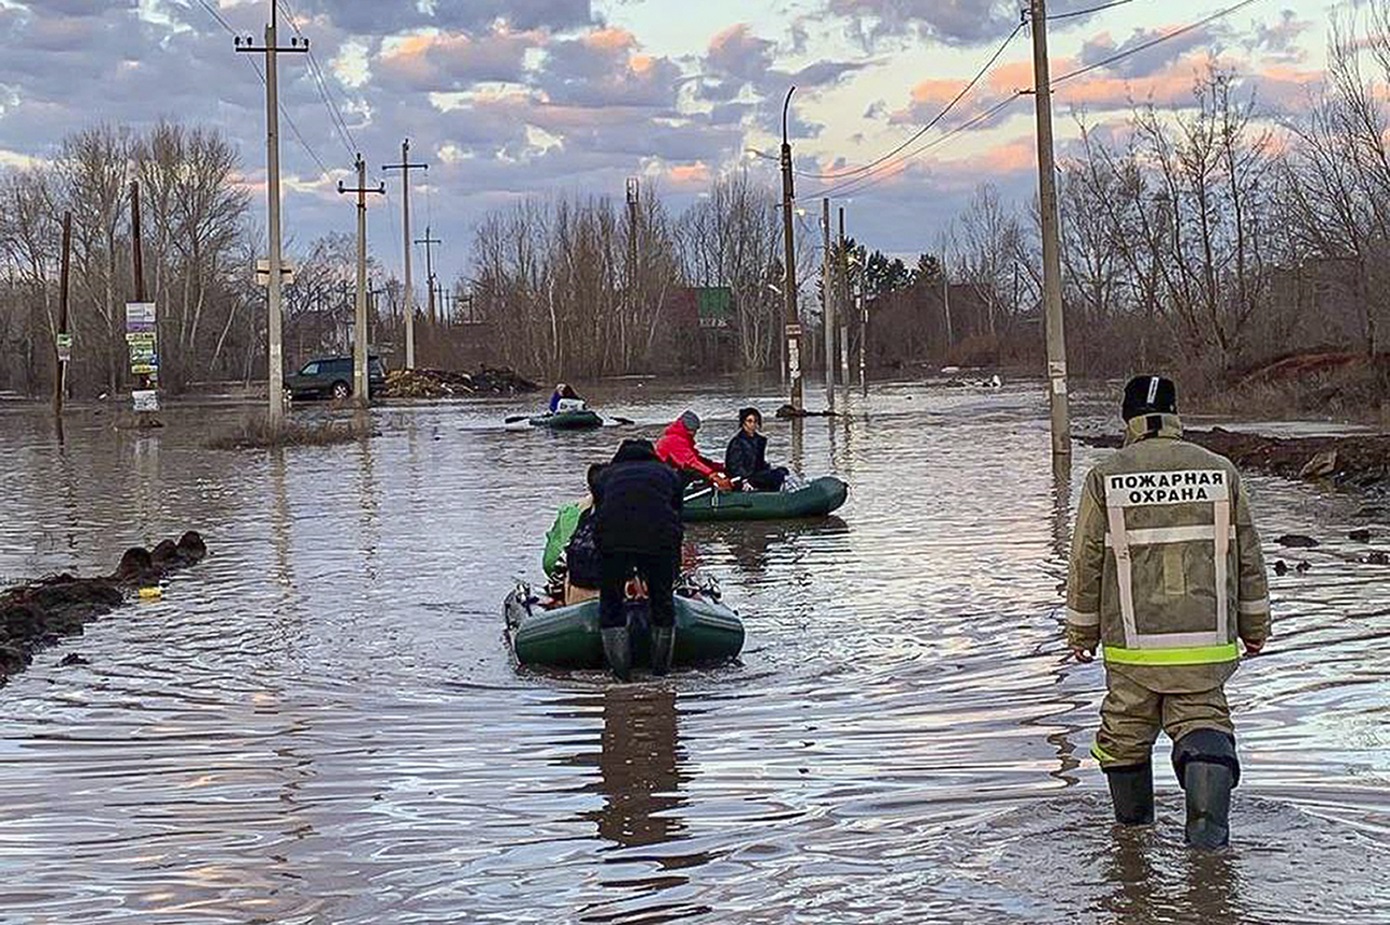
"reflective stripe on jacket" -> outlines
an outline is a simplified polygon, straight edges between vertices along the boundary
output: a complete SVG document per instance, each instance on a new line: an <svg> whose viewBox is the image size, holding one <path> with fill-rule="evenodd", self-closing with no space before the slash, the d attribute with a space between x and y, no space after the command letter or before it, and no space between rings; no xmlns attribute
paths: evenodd
<svg viewBox="0 0 1390 925"><path fill-rule="evenodd" d="M1181 439L1181 424L1174 415L1153 415L1130 420L1124 448L1089 472L1079 507L1070 563L1067 614L1069 643L1089 647L1101 642L1106 665L1155 691L1199 691L1222 684L1234 671L1239 655L1236 638L1262 642L1269 634L1269 600L1260 543L1238 471L1227 459Z"/></svg>

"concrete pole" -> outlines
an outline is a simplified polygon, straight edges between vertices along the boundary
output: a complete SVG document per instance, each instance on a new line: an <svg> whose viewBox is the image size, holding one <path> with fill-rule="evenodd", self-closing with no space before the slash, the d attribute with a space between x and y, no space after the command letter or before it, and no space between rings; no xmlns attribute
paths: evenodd
<svg viewBox="0 0 1390 925"><path fill-rule="evenodd" d="M278 429L284 417L282 318L282 257L278 108L278 87L277 54L281 52L308 53L308 39L292 38L289 47L277 47L278 0L271 0L271 16L265 31L264 47L256 47L251 39L235 38L234 45L237 52L263 52L265 56L265 72L267 120L267 191L269 250L268 307L268 367L269 423L273 429Z"/></svg>
<svg viewBox="0 0 1390 925"><path fill-rule="evenodd" d="M359 153L356 160L357 176L357 257L354 353L354 396L358 406L366 406L370 400L369 390L368 359L367 278L366 263L367 254L366 195L365 182L366 178L365 163Z"/></svg>
<svg viewBox="0 0 1390 925"><path fill-rule="evenodd" d="M383 169L387 171L399 169L402 175L403 243L404 267L404 289L403 296L405 320L406 353L405 362L406 369L415 369L416 360L414 324L412 269L412 242L410 220L409 197L410 187L409 174L412 169L428 169L428 163L411 163L409 159L409 139L402 142L402 155L400 164L384 165Z"/></svg>
<svg viewBox="0 0 1390 925"><path fill-rule="evenodd" d="M787 137L787 114L792 94L795 89L794 85L787 93L783 108L781 160L783 187L783 213L785 256L784 293L787 373L790 384L790 403L797 412L803 411L804 403L800 349L801 328L798 310L794 227L793 221L794 185L791 147Z"/></svg>
<svg viewBox="0 0 1390 925"><path fill-rule="evenodd" d="M1067 368L1061 280L1060 225L1054 154L1045 0L1031 0L1031 19L1033 35L1035 78L1035 93L1039 163L1039 195L1043 252L1044 305L1053 455L1069 456L1071 452L1069 420Z"/></svg>
<svg viewBox="0 0 1390 925"><path fill-rule="evenodd" d="M359 152L355 160L357 187L349 189L340 181L337 187L340 193L355 193L357 198L357 251L354 326L354 375L353 394L355 403L363 408L370 403L368 364L369 356L369 341L367 299L367 243L366 198L367 193L385 194L384 184L374 188L366 188L366 167L365 162Z"/></svg>
<svg viewBox="0 0 1390 925"><path fill-rule="evenodd" d="M271 0L271 19L265 30L265 50L267 105L268 223L269 234L268 279L268 373L269 422L272 431L279 429L284 417L284 365L282 335L282 249L278 111L277 50L277 2Z"/></svg>
<svg viewBox="0 0 1390 925"><path fill-rule="evenodd" d="M830 217L830 199L823 198L822 207L823 253L822 282L822 293L825 381L827 408L833 411L835 406L835 311L834 307Z"/></svg>
<svg viewBox="0 0 1390 925"><path fill-rule="evenodd" d="M841 382L848 386L851 382L850 373L849 340L850 322L852 307L849 297L848 268L848 256L846 247L845 224L845 209L841 206L838 210L838 232L840 263L839 282L837 288L837 298L843 310L840 326L840 352Z"/></svg>

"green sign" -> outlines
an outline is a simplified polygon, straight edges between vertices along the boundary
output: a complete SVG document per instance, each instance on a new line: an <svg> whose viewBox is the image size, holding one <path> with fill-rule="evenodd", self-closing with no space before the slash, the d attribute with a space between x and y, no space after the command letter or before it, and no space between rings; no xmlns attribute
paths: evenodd
<svg viewBox="0 0 1390 925"><path fill-rule="evenodd" d="M731 289L727 287L703 287L696 290L699 324L701 328L729 328L733 320L733 298Z"/></svg>

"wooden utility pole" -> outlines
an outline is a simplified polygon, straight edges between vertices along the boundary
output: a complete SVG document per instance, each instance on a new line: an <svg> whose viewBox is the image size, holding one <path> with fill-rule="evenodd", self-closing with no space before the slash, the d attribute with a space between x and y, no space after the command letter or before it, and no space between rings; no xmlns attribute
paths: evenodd
<svg viewBox="0 0 1390 925"><path fill-rule="evenodd" d="M835 373L835 314L833 290L834 285L832 263L830 214L830 198L823 198L822 206L823 255L822 278L822 299L826 397L828 409L834 411Z"/></svg>
<svg viewBox="0 0 1390 925"><path fill-rule="evenodd" d="M144 280L142 254L142 243L140 217L139 181L132 181L130 185L130 192L132 223L133 269L135 302L146 302L146 294Z"/></svg>
<svg viewBox="0 0 1390 925"><path fill-rule="evenodd" d="M1067 369L1062 293L1060 249L1060 225L1055 167L1046 22L1047 18L1045 0L1031 0L1031 20L1033 36L1038 153L1039 157L1039 197L1041 217L1046 345L1053 456L1068 456L1071 452L1069 420Z"/></svg>
<svg viewBox="0 0 1390 925"><path fill-rule="evenodd" d="M637 317L638 257L638 231L640 196L640 180L636 177L629 177L626 183L626 201L628 213L628 225L627 304L624 316L620 318L621 361L626 372L629 351L629 325L633 323Z"/></svg>
<svg viewBox="0 0 1390 925"><path fill-rule="evenodd" d="M427 266L428 306L428 317L431 325L436 324L435 279L432 260L432 245L443 244L440 239L432 237L431 228L427 225L425 238L417 239L414 243L424 245L426 250Z"/></svg>
<svg viewBox="0 0 1390 925"><path fill-rule="evenodd" d="M409 140L405 139L402 144L401 163L382 166L384 171L398 170L402 172L402 197L404 240L404 291L403 296L405 320L406 353L405 364L406 369L413 369L415 365L414 313L412 293L412 261L409 198L410 187L409 172L413 169L428 169L428 163L411 163L409 159Z"/></svg>
<svg viewBox="0 0 1390 925"><path fill-rule="evenodd" d="M347 188L340 179L338 186L339 193L355 193L357 198L357 252L354 335L354 400L360 407L370 403L368 364L369 359L368 342L367 277L367 243L366 198L367 193L385 194L385 183L373 188L366 188L366 165L360 153L356 157L357 187Z"/></svg>
<svg viewBox="0 0 1390 925"><path fill-rule="evenodd" d="M59 314L57 336L55 343L55 381L53 403L55 415L61 416L62 412L66 383L68 360L63 358L64 353L71 348L68 338L68 319L72 212L64 212L62 225L62 244L60 272Z"/></svg>
<svg viewBox="0 0 1390 925"><path fill-rule="evenodd" d="M950 303L950 285L944 261L941 265L942 277L942 288L943 308L946 338L946 351L948 355L954 343L953 326Z"/></svg>
<svg viewBox="0 0 1390 925"><path fill-rule="evenodd" d="M269 421L272 429L278 429L284 417L284 365L282 335L282 257L279 148L279 120L277 58L278 53L308 53L308 38L291 37L289 46L281 47L277 45L278 0L270 0L271 13L269 22L265 29L263 46L256 46L250 37L235 37L234 45L237 52L264 53L267 121L267 187L269 249L268 260L268 367Z"/></svg>
<svg viewBox="0 0 1390 925"><path fill-rule="evenodd" d="M784 102L782 121L781 163L783 187L783 213L785 256L784 294L787 374L790 384L790 403L795 411L800 412L804 407L800 349L801 328L798 307L796 272L795 241L793 218L794 194L792 151L788 140L787 121L794 86L789 89Z"/></svg>

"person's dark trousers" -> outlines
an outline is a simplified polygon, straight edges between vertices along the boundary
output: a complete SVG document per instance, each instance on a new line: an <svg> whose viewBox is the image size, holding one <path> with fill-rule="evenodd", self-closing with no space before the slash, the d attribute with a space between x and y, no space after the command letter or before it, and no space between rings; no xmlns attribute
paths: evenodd
<svg viewBox="0 0 1390 925"><path fill-rule="evenodd" d="M746 479L757 491L780 491L788 473L788 469L781 467L760 470Z"/></svg>
<svg viewBox="0 0 1390 925"><path fill-rule="evenodd" d="M647 584L651 625L658 627L673 627L675 621L674 598L674 582L679 564L679 551L643 553L620 551L604 551L602 557L600 595L600 628L624 627L626 623L624 604L626 583L634 568Z"/></svg>

